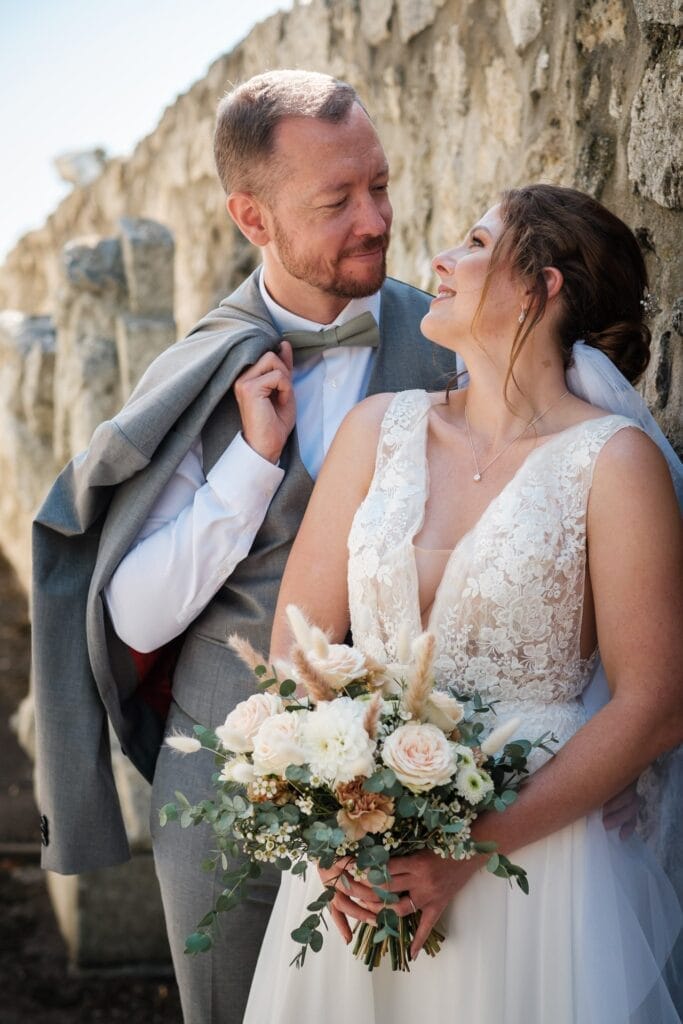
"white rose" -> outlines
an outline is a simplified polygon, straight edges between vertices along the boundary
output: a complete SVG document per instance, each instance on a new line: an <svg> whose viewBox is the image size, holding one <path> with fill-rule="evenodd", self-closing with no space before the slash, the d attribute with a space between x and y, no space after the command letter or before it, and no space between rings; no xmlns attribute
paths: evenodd
<svg viewBox="0 0 683 1024"><path fill-rule="evenodd" d="M232 760L224 765L220 773L220 778L222 781L238 783L245 786L254 781L255 775L253 765L247 761L239 760Z"/></svg>
<svg viewBox="0 0 683 1024"><path fill-rule="evenodd" d="M246 701L241 701L227 717L224 724L215 729L216 735L225 749L238 753L244 753L252 751L254 738L263 722L269 717L280 713L283 709L283 704L279 696L269 693L251 695Z"/></svg>
<svg viewBox="0 0 683 1024"><path fill-rule="evenodd" d="M423 712L423 717L425 721L439 727L445 734L450 734L464 717L464 708L456 699L443 691L433 690L426 702Z"/></svg>
<svg viewBox="0 0 683 1024"><path fill-rule="evenodd" d="M347 697L341 697L329 702L320 702L314 711L308 714L302 728L305 757L313 775L317 775L331 785L347 782L359 777L369 777L375 769L374 755L375 741L370 738L363 725L364 707Z"/></svg>
<svg viewBox="0 0 683 1024"><path fill-rule="evenodd" d="M383 762L393 770L400 782L415 792L425 791L448 782L456 771L456 758L453 746L447 739L441 729L434 725L411 722L398 728L385 740L382 755Z"/></svg>
<svg viewBox="0 0 683 1024"><path fill-rule="evenodd" d="M288 765L302 765L306 760L301 741L301 718L306 712L283 712L270 716L264 720L254 738L253 753L253 767L256 775L276 775L284 779Z"/></svg>
<svg viewBox="0 0 683 1024"><path fill-rule="evenodd" d="M359 678L366 674L365 656L357 649L341 644L328 644L326 653L323 657L315 650L307 651L307 657L310 663L325 679L333 688L338 689L354 679Z"/></svg>

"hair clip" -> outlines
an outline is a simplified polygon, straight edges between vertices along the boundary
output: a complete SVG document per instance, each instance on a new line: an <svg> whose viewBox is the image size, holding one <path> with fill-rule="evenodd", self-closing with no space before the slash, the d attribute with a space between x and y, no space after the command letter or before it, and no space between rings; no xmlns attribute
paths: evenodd
<svg viewBox="0 0 683 1024"><path fill-rule="evenodd" d="M652 317L661 311L658 299L656 295L645 288L640 303L644 317Z"/></svg>

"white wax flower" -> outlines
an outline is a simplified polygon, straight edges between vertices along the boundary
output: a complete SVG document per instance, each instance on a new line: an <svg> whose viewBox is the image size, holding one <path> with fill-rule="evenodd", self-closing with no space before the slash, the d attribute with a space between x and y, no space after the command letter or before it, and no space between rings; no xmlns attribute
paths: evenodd
<svg viewBox="0 0 683 1024"><path fill-rule="evenodd" d="M254 738L262 723L269 717L283 711L282 701L278 695L267 693L258 693L239 703L227 716L224 724L214 730L221 744L225 749L238 753L244 753L252 751L254 746Z"/></svg>
<svg viewBox="0 0 683 1024"><path fill-rule="evenodd" d="M302 765L306 760L301 739L301 718L309 712L283 712L267 718L263 721L254 738L253 755L253 766L256 775L276 775L284 779L287 767L291 765Z"/></svg>
<svg viewBox="0 0 683 1024"><path fill-rule="evenodd" d="M410 722L399 727L385 740L382 752L382 758L385 764L394 771L399 781L415 792L426 791L450 781L457 767L453 744L449 742L441 729L434 725L427 723Z"/></svg>
<svg viewBox="0 0 683 1024"><path fill-rule="evenodd" d="M487 756L491 756L505 745L517 731L521 723L521 717L514 717L493 730L485 740L481 744L481 752Z"/></svg>
<svg viewBox="0 0 683 1024"><path fill-rule="evenodd" d="M305 758L314 776L318 776L333 786L360 777L369 777L373 771L375 742L370 738L363 725L364 708L346 696L329 702L320 702L314 711L308 714L302 728Z"/></svg>
<svg viewBox="0 0 683 1024"><path fill-rule="evenodd" d="M167 736L165 740L166 745L184 754L193 753L199 751L202 747L200 740L196 738L181 734Z"/></svg>

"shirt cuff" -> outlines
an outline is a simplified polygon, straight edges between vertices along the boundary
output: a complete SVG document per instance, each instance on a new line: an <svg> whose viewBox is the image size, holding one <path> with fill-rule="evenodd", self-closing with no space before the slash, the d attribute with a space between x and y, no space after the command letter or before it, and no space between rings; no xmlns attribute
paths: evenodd
<svg viewBox="0 0 683 1024"><path fill-rule="evenodd" d="M237 505L239 510L247 514L262 511L264 501L270 502L285 475L284 470L265 459L249 446L240 431L207 474L207 482L222 504L234 512Z"/></svg>

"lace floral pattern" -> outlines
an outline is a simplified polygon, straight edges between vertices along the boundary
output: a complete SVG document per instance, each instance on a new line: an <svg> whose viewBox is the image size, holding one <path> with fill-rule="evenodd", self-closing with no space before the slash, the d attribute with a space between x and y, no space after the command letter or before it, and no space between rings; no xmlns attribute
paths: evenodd
<svg viewBox="0 0 683 1024"><path fill-rule="evenodd" d="M437 685L454 685L463 693L477 689L491 699L545 705L574 702L588 680L597 653L583 660L579 649L586 559L586 510L595 461L605 442L631 421L617 415L607 415L564 430L537 447L452 552L436 595L427 626L437 637ZM414 637L421 631L417 576L412 539L421 529L428 489L426 450L429 396L420 390L396 394L384 416L373 480L368 495L356 513L349 536L349 595L354 643L378 660L397 661L400 630ZM582 724L572 711L567 722L569 733Z"/></svg>

